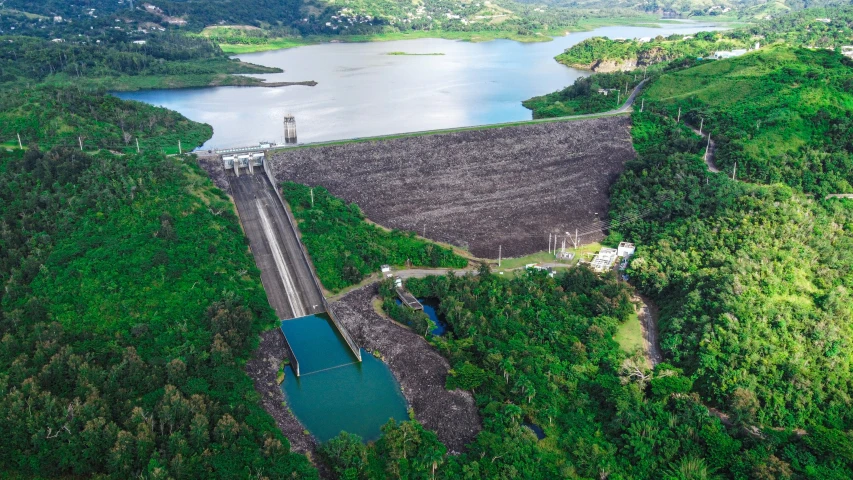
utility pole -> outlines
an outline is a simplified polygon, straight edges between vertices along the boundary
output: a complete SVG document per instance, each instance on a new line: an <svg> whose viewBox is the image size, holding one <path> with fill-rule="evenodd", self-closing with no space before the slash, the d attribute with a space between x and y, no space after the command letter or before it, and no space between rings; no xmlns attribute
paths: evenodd
<svg viewBox="0 0 853 480"><path fill-rule="evenodd" d="M551 233L549 233L548 248L548 252L550 255L551 251Z"/></svg>
<svg viewBox="0 0 853 480"><path fill-rule="evenodd" d="M757 122L756 126L756 130L759 131L760 129L761 120L759 119Z"/></svg>
<svg viewBox="0 0 853 480"><path fill-rule="evenodd" d="M501 266L502 250L502 245L499 245L499 253L498 264L499 268Z"/></svg>
<svg viewBox="0 0 853 480"><path fill-rule="evenodd" d="M311 202L312 210L314 207L314 201L313 188L311 188L310 191Z"/></svg>
<svg viewBox="0 0 853 480"><path fill-rule="evenodd" d="M618 107L620 105L621 91L617 89L617 102L616 106Z"/></svg>
<svg viewBox="0 0 853 480"><path fill-rule="evenodd" d="M704 155L703 159L707 164L707 160L709 152L711 137L709 132L708 136L708 140L707 142L705 155Z"/></svg>
<svg viewBox="0 0 853 480"><path fill-rule="evenodd" d="M182 148L180 138L178 141L179 150L179 154L182 154Z"/></svg>
<svg viewBox="0 0 853 480"><path fill-rule="evenodd" d="M704 122L704 118L701 118L700 123L700 127L699 132L700 136L702 135L702 131Z"/></svg>
<svg viewBox="0 0 853 480"><path fill-rule="evenodd" d="M23 149L20 135L21 134L17 133L17 137L19 145L19 149Z"/></svg>
<svg viewBox="0 0 853 480"><path fill-rule="evenodd" d="M424 224L423 231L423 235L422 235L425 239L426 231L426 224Z"/></svg>
<svg viewBox="0 0 853 480"><path fill-rule="evenodd" d="M737 163L736 161L734 165L732 178L735 182L736 180L736 171Z"/></svg>
<svg viewBox="0 0 853 480"><path fill-rule="evenodd" d="M136 140L136 149L138 154L140 153L140 149L139 145L138 138L134 139Z"/></svg>
<svg viewBox="0 0 853 480"><path fill-rule="evenodd" d="M80 136L78 136L78 140L81 152L82 151L83 151L82 137Z"/></svg>
<svg viewBox="0 0 853 480"><path fill-rule="evenodd" d="M679 107L677 121L677 123L680 123L681 109L681 107Z"/></svg>
<svg viewBox="0 0 853 480"><path fill-rule="evenodd" d="M645 98L641 99L641 107L640 112L643 112L644 108L644 99Z"/></svg>

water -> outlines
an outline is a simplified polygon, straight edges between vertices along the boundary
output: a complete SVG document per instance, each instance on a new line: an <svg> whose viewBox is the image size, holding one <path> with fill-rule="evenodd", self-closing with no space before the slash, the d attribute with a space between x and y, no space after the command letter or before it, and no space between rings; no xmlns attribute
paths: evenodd
<svg viewBox="0 0 853 480"><path fill-rule="evenodd" d="M436 326L436 327L431 330L432 335L441 336L447 331L448 326L443 317L438 314L439 301L435 299L423 299L419 298L418 301L422 304L424 308L423 310ZM402 305L402 301L398 299L396 301L397 305Z"/></svg>
<svg viewBox="0 0 853 480"><path fill-rule="evenodd" d="M436 39L421 39L389 42L324 44L238 56L241 60L284 69L284 73L257 76L272 81L314 80L320 83L314 87L298 86L279 88L236 87L129 92L117 94L121 98L138 100L176 110L194 120L211 124L215 134L204 148L251 145L261 140L282 142L284 113L295 114L299 142L312 142L531 119L531 112L520 105L522 100L561 89L590 72L568 68L555 62L554 57L565 49L591 36L635 38L721 29L707 24L680 22L659 27L606 27L587 32L573 33L550 42L527 44L506 40L476 43ZM393 51L413 53L445 53L440 56L386 56Z"/></svg>
<svg viewBox="0 0 853 480"><path fill-rule="evenodd" d="M433 335L440 336L446 332L448 326L443 317L439 316L438 312L439 304L440 302L434 299L418 299L424 308L424 311L436 326L431 332Z"/></svg>
<svg viewBox="0 0 853 480"><path fill-rule="evenodd" d="M288 405L299 421L322 443L345 431L356 434L366 441L378 439L381 427L392 418L398 421L408 420L406 402L395 379L386 365L366 351L362 351L363 362L310 374L305 374L297 378L289 366L286 370L285 379L282 386Z"/></svg>
<svg viewBox="0 0 853 480"><path fill-rule="evenodd" d="M359 363L326 315L315 315L292 320L282 321L281 327L299 362L301 375L298 379L289 365L282 386L288 405L296 417L319 441L324 442L345 431L359 435L366 441L378 438L381 427L391 418L401 421L408 420L407 405L396 380L387 366L367 352L362 350L363 362Z"/></svg>
<svg viewBox="0 0 853 480"><path fill-rule="evenodd" d="M533 423L523 423L523 427L524 426L532 431L536 436L538 440L543 440L546 436L543 429L540 426Z"/></svg>
<svg viewBox="0 0 853 480"><path fill-rule="evenodd" d="M301 376L302 375L358 361L347 346L344 340L333 326L326 314L308 316L281 322L281 328L299 363Z"/></svg>

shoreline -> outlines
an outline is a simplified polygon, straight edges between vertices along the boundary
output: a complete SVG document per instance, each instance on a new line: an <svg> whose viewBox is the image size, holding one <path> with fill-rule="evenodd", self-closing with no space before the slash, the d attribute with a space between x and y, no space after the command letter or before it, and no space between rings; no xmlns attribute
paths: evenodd
<svg viewBox="0 0 853 480"><path fill-rule="evenodd" d="M475 42L486 42L496 40L510 40L522 43L536 43L553 41L554 38L575 33L592 31L598 28L619 26L660 28L666 24L674 24L686 22L718 24L743 23L740 19L732 18L704 17L696 19L663 19L656 16L646 16L641 15L634 17L593 18L581 20L578 24L562 28L539 31L531 35L522 36L510 31L460 31L426 30L407 32L396 32L360 35L315 35L304 37L284 37L270 38L269 42L260 44L245 44L221 42L212 39L226 54L233 56L294 48L304 46L338 43L365 43L425 39L439 39ZM202 32L200 35L210 37Z"/></svg>

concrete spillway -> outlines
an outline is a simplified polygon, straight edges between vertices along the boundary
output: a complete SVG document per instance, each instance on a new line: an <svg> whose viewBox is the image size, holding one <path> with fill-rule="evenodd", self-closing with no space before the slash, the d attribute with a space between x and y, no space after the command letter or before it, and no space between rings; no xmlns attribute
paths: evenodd
<svg viewBox="0 0 853 480"><path fill-rule="evenodd" d="M229 175L228 179L243 228L249 240L256 263L261 271L261 277L270 303L280 319L284 320L325 312L323 296L317 285L286 212L272 185L263 172L250 175Z"/></svg>
<svg viewBox="0 0 853 480"><path fill-rule="evenodd" d="M379 436L381 427L390 417L401 421L408 418L407 407L399 385L386 365L371 355L362 356L362 352L329 309L285 206L262 168L255 168L253 174L243 170L239 176L229 171L227 176L243 228L247 236L270 303L281 320L281 328L292 362L287 368L282 389L289 407L306 428L321 441L327 441L344 430L372 440Z"/></svg>
<svg viewBox="0 0 853 480"><path fill-rule="evenodd" d="M361 360L361 351L345 330L329 312L319 284L314 275L290 217L275 189L264 172L257 171L246 175L229 174L228 179L243 228L249 240L256 263L261 271L261 278L270 303L280 319L284 321L326 313L332 329L336 330L357 360ZM294 339L288 337L286 328L282 327L282 331L285 335L296 375L307 373L300 369L300 361L292 343Z"/></svg>

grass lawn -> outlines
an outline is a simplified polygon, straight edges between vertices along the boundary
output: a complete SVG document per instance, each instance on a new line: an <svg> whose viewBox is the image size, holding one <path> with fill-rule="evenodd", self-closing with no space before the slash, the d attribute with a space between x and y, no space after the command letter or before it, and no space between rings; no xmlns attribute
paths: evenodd
<svg viewBox="0 0 853 480"><path fill-rule="evenodd" d="M613 338L619 343L621 349L627 353L633 353L638 349L642 351L643 347L643 341L642 328L637 314L635 312L631 317L618 327L617 331Z"/></svg>
<svg viewBox="0 0 853 480"><path fill-rule="evenodd" d="M563 263L568 267L576 264L579 258L583 258L585 254L598 252L601 248L601 244L596 242L581 246L576 250L576 254L574 259L570 261L556 260L555 255L544 251L539 252L522 257L502 259L500 268L495 268L495 272L510 270L523 267L528 264L535 263ZM567 251L575 251L575 250L567 247ZM496 263L498 259L493 259L492 261Z"/></svg>

